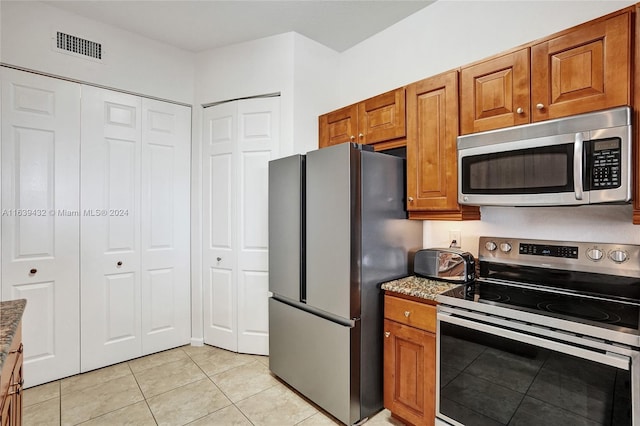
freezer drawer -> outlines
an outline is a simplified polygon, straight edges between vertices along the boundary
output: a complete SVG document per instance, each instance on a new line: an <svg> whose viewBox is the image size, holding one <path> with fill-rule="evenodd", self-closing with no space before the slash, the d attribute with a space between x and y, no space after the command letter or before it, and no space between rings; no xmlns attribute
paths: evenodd
<svg viewBox="0 0 640 426"><path fill-rule="evenodd" d="M269 309L270 332L269 336L270 352L269 362L270 370L294 388L341 421L350 425L360 420L359 383L359 348L358 344L360 329L358 320L353 328L338 324L274 299L269 298Z"/></svg>

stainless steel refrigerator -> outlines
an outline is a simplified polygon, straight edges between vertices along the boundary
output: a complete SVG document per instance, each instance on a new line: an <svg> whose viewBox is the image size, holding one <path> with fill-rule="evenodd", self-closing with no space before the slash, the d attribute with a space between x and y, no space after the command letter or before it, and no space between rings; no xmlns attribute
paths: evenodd
<svg viewBox="0 0 640 426"><path fill-rule="evenodd" d="M269 364L272 372L343 423L353 424L376 413L383 407L383 295L380 283L411 274L410 254L422 246L422 222L407 220L405 208L405 159L371 151L370 147L346 143L299 155L274 160L269 163L269 289L273 294L269 301Z"/></svg>

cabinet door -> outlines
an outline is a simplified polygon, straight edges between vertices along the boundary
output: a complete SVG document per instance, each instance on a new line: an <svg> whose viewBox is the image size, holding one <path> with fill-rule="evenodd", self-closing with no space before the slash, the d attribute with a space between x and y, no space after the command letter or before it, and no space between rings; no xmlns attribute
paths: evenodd
<svg viewBox="0 0 640 426"><path fill-rule="evenodd" d="M141 144L141 101L138 97L83 85L82 90L81 192L81 251L82 255L81 274L81 313L82 321L81 370L85 371L137 357L142 355L141 338L141 305L140 282L141 249L140 238L141 179L140 166Z"/></svg>
<svg viewBox="0 0 640 426"><path fill-rule="evenodd" d="M358 143L363 143L370 144L404 137L406 133L405 88L401 88L370 98L358 104Z"/></svg>
<svg viewBox="0 0 640 426"><path fill-rule="evenodd" d="M593 111L616 106L630 104L630 14L626 13L597 23L581 27L566 34L532 47L532 121L537 121Z"/></svg>
<svg viewBox="0 0 640 426"><path fill-rule="evenodd" d="M142 253L141 281L142 345L144 355L189 343L190 337L190 148L191 111L189 107L148 99L142 99L142 170L141 241Z"/></svg>
<svg viewBox="0 0 640 426"><path fill-rule="evenodd" d="M25 298L28 302L23 318L27 386L32 386L78 373L80 368L79 253L79 167L80 145L80 86L73 83L9 69L2 68L2 145L2 300Z"/></svg>
<svg viewBox="0 0 640 426"><path fill-rule="evenodd" d="M384 406L397 416L416 425L422 425L433 424L435 418L436 360L436 338L434 334L428 333L419 329L407 326L385 319L384 324L385 337L384 342Z"/></svg>
<svg viewBox="0 0 640 426"><path fill-rule="evenodd" d="M528 123L530 115L529 84L529 49L523 49L513 53L479 63L462 69L461 74L460 109L461 133L466 134Z"/></svg>
<svg viewBox="0 0 640 426"><path fill-rule="evenodd" d="M479 219L479 211L477 207L461 206L457 203L457 160L456 141L458 125L458 87L457 72L454 71L420 81L407 87L408 134L407 139L407 202L411 218L452 220L459 219Z"/></svg>
<svg viewBox="0 0 640 426"><path fill-rule="evenodd" d="M362 138L357 138L358 126L358 105L354 104L323 115L319 117L319 147L321 148L341 143L350 141L359 143L363 143Z"/></svg>

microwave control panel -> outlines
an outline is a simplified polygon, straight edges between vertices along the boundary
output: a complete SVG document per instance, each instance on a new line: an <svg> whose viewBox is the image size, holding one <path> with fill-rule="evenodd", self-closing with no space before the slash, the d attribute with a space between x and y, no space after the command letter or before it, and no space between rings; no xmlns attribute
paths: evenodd
<svg viewBox="0 0 640 426"><path fill-rule="evenodd" d="M621 140L618 138L605 139L592 141L591 160L591 179L590 186L592 190L615 188L620 187L621 183L621 178L620 174L621 168Z"/></svg>

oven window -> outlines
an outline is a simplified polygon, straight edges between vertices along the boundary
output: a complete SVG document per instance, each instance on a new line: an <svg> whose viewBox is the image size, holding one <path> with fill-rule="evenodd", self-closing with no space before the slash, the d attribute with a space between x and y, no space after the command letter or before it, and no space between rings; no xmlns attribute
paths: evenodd
<svg viewBox="0 0 640 426"><path fill-rule="evenodd" d="M463 192L470 194L506 194L541 193L573 192L573 144L556 145L472 156L462 158L463 175Z"/></svg>
<svg viewBox="0 0 640 426"><path fill-rule="evenodd" d="M439 414L468 426L497 425L605 425L618 426L631 425L631 372L553 351L460 326L440 321L439 350Z"/></svg>

